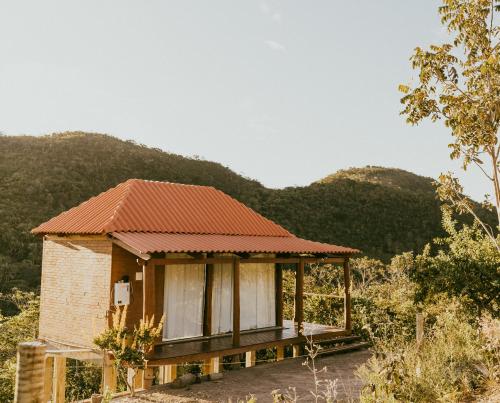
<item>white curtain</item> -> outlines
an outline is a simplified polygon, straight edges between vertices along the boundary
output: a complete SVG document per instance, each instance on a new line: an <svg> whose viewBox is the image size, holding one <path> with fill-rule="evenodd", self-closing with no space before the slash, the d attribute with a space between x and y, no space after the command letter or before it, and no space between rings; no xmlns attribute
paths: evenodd
<svg viewBox="0 0 500 403"><path fill-rule="evenodd" d="M205 278L205 265L169 265L165 267L164 304L164 310L166 318L166 323L163 330L163 338L168 340L182 338L201 336L203 333L203 316L204 300Z"/></svg>
<svg viewBox="0 0 500 403"><path fill-rule="evenodd" d="M232 331L232 314L233 310L232 297L232 289L233 269L232 264L214 264L214 272L212 298L212 333L217 334L226 333Z"/></svg>
<svg viewBox="0 0 500 403"><path fill-rule="evenodd" d="M250 263L240 265L240 307L241 311L240 318L241 321L240 326L241 330L245 330L275 326L275 268L274 264Z"/></svg>

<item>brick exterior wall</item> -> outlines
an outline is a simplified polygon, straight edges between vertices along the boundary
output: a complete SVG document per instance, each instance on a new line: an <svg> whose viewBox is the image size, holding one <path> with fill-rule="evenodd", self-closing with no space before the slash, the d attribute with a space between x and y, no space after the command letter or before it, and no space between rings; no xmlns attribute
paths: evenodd
<svg viewBox="0 0 500 403"><path fill-rule="evenodd" d="M54 341L72 346L96 347L92 344L93 337L106 328L108 321L108 312L110 305L112 246L111 240L98 236L92 237L47 237L43 243L43 250L40 319L39 332L40 338Z"/></svg>

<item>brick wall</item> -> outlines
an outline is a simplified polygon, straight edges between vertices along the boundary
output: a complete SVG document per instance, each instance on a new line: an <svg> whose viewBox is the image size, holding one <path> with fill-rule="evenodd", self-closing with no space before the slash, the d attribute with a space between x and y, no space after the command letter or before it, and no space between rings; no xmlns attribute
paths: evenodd
<svg viewBox="0 0 500 403"><path fill-rule="evenodd" d="M107 314L110 304L112 242L104 237L96 236L94 237L49 237L44 240L43 247L40 322L40 337L66 344L80 346L94 347L92 341L95 336L107 327Z"/></svg>

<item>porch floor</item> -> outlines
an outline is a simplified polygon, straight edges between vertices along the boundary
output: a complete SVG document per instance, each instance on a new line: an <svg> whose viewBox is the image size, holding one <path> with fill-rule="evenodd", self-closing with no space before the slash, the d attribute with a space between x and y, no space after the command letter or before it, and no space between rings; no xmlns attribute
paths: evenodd
<svg viewBox="0 0 500 403"><path fill-rule="evenodd" d="M231 334L191 340L170 342L165 342L155 346L153 351L148 358L150 365L164 365L205 359L216 356L236 354L251 350L256 350L278 345L282 345L297 344L305 341L305 337L299 334L297 327L293 321L284 320L283 328L276 328L253 331L242 332L240 336L240 342L239 346L233 346ZM312 336L314 340L319 340L337 336L341 336L348 333L343 329L330 326L317 324L303 323L304 330L303 335Z"/></svg>

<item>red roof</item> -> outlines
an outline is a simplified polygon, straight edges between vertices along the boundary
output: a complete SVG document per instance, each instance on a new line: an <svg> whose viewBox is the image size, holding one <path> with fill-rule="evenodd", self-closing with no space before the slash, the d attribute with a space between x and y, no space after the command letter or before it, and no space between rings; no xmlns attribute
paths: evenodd
<svg viewBox="0 0 500 403"><path fill-rule="evenodd" d="M98 195L36 227L32 232L42 234L56 233L63 234L98 234L114 232L154 232L204 234L246 235L261 236L292 236L289 232L226 194L212 187L188 185L131 179L109 190Z"/></svg>
<svg viewBox="0 0 500 403"><path fill-rule="evenodd" d="M316 253L327 254L347 254L358 253L356 249L310 241L291 236L287 237L270 237L235 235L170 234L166 233L112 233L113 236L141 253L170 252L174 253L205 252L223 253L227 252L244 253L295 253L312 254Z"/></svg>
<svg viewBox="0 0 500 403"><path fill-rule="evenodd" d="M355 249L304 240L296 237L282 227L222 192L212 187L179 184L130 179L49 220L31 231L37 234L109 234L142 253L165 252L205 252L292 253L351 254L359 252Z"/></svg>

